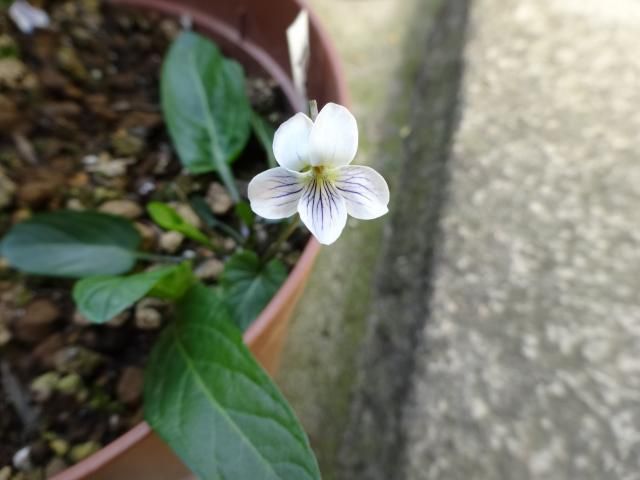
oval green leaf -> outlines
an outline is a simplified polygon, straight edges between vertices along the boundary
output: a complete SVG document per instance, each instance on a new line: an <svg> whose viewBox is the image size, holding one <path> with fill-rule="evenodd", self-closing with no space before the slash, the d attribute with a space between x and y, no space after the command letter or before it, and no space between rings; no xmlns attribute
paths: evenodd
<svg viewBox="0 0 640 480"><path fill-rule="evenodd" d="M202 173L217 170L223 178L230 173L228 164L235 160L248 141L251 125L251 109L245 90L245 79L243 69L238 63L224 58L213 42L195 32L182 32L173 43L164 62L161 81L161 100L165 118L172 140L182 163L191 173Z"/></svg>
<svg viewBox="0 0 640 480"><path fill-rule="evenodd" d="M3 239L2 254L12 266L27 273L45 275L76 278L93 275L112 275L124 273L131 269L136 261L135 251L140 242L140 237L134 226L124 218L96 212L59 211L51 213L40 214L14 226Z"/></svg>
<svg viewBox="0 0 640 480"><path fill-rule="evenodd" d="M151 271L125 276L96 276L83 279L76 283L73 290L73 298L80 313L93 323L102 323L110 320L149 293L156 289L156 293L161 291L160 298L178 298L185 292L192 282L191 270L188 264L162 267Z"/></svg>
<svg viewBox="0 0 640 480"><path fill-rule="evenodd" d="M211 246L211 243L207 236L196 227L188 222L178 214L178 212L170 206L161 202L150 202L147 206L147 210L154 222L164 229L175 231L181 233L187 237L192 239L207 246Z"/></svg>
<svg viewBox="0 0 640 480"><path fill-rule="evenodd" d="M251 251L241 251L231 256L227 261L220 280L224 292L225 298L235 322L240 328L245 329L254 321L278 290L288 275L286 269L280 260L275 259L263 265L255 252Z"/></svg>
<svg viewBox="0 0 640 480"><path fill-rule="evenodd" d="M172 448L200 479L320 480L320 473L306 436L291 409L275 385L254 359L243 343L240 331L233 325L223 304L212 291L198 283L185 296L178 306L177 319L163 332L150 357L145 377L145 417L152 427Z"/></svg>

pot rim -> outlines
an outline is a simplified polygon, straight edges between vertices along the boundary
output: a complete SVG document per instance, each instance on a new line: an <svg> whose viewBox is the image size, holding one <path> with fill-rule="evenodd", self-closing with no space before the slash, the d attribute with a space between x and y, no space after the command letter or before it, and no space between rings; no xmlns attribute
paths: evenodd
<svg viewBox="0 0 640 480"><path fill-rule="evenodd" d="M306 272L311 269L321 246L312 236L307 243L300 258L280 289L243 335L244 342L249 346L268 328L274 317L291 298L300 282L304 280ZM89 476L119 456L153 432L147 421L142 421L87 458L53 476L50 480L80 480ZM336 79L337 95L340 102L347 105L350 103L346 80L336 49L330 38L329 34L322 25L317 15L309 5L307 0L292 0L301 10L306 9L309 15L309 22L326 54L326 60ZM296 92L288 75L279 67L274 67L272 62L265 62L264 57L268 54L254 44L244 41L243 45L254 59L276 80L293 106L298 110L305 108L303 101ZM206 26L228 40L233 38L227 26L216 19L207 19ZM162 10L171 13L174 9L168 7L164 0L136 0L139 6L157 10L158 2L163 6ZM125 3L126 0L110 0L116 3ZM268 68L265 64L271 64L272 68Z"/></svg>

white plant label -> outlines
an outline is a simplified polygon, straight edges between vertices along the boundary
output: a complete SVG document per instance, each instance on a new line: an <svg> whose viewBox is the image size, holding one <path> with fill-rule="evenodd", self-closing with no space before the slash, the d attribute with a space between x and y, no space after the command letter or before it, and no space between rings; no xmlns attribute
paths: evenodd
<svg viewBox="0 0 640 480"><path fill-rule="evenodd" d="M292 70L292 77L297 90L305 101L307 100L306 89L307 74L310 54L309 23L309 16L307 10L303 9L287 29L287 37L290 61Z"/></svg>

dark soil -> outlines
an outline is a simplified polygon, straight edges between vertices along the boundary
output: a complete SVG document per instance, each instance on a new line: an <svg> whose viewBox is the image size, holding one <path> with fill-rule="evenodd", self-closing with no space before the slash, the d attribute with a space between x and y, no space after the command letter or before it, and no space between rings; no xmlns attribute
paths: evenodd
<svg viewBox="0 0 640 480"><path fill-rule="evenodd" d="M188 250L206 259L200 275L204 282L215 283L221 261L237 247L234 240L200 225L223 249L215 254L184 239L169 238L148 219L143 208L149 200L171 201L183 216L202 222L187 205L192 196L201 196L212 211L234 229L241 226L230 206L228 196L215 175L189 176L182 171L165 130L158 100L159 70L167 47L179 30L177 21L149 12L135 12L107 6L96 0L72 0L64 2L31 2L45 8L53 19L51 28L28 36L20 33L2 10L0 14L0 237L13 224L37 212L61 209L100 209L125 215L137 223L149 252L181 254ZM70 294L72 281L27 277L11 269L0 258L0 478L14 478L17 462L28 479L43 478L84 458L142 420L141 393L141 371L158 331L170 315L171 306L159 301L143 301L106 325L92 326L76 313ZM289 114L283 96L272 81L250 77L247 87L254 109L276 124ZM254 174L266 168L265 153L254 138L234 166L241 192ZM259 248L268 245L277 227L259 226L254 239ZM284 261L294 264L305 238L301 232L291 243Z"/></svg>

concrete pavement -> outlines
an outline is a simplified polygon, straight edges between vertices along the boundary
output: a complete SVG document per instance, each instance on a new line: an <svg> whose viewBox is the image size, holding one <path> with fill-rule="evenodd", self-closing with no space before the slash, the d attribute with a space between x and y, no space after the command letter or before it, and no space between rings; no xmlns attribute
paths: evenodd
<svg viewBox="0 0 640 480"><path fill-rule="evenodd" d="M640 480L640 280L640 164L637 153L640 95L640 4L632 0L561 0L474 0L468 17L465 1L317 0L316 4L335 37L344 57L365 142L360 160L382 168L393 186L392 214L384 221L356 224L336 246L325 250L296 318L280 381L306 426L319 455L325 479L491 480L495 479Z"/></svg>

